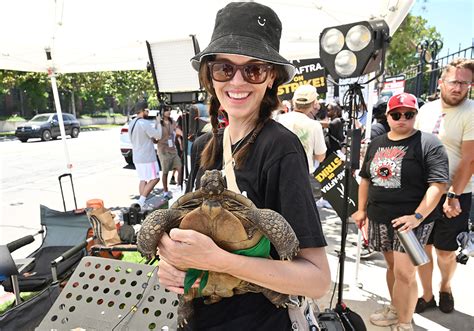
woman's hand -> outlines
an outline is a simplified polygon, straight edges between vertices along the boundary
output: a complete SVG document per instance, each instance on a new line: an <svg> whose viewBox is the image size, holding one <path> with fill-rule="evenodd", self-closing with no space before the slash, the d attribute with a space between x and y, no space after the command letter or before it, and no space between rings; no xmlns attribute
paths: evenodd
<svg viewBox="0 0 474 331"><path fill-rule="evenodd" d="M350 216L354 219L354 220L358 227L358 228L362 228L365 224L366 223L367 215L366 211L359 210L355 212Z"/></svg>
<svg viewBox="0 0 474 331"><path fill-rule="evenodd" d="M395 228L399 231L402 231L411 230L417 227L421 222L417 219L416 220L415 215L405 215L400 217L393 220L392 219L392 224L394 228ZM400 227L400 228L397 227L401 226Z"/></svg>
<svg viewBox="0 0 474 331"><path fill-rule="evenodd" d="M211 238L203 234L193 230L185 230L175 228L171 230L169 235L165 233L160 241L158 245L160 256L170 264L179 269L186 270L190 268L205 270L219 270L218 266L219 260L219 254L226 252L218 247Z"/></svg>
<svg viewBox="0 0 474 331"><path fill-rule="evenodd" d="M178 294L184 294L184 281L186 273L185 271L181 271L170 264L163 258L159 260L158 277L159 283L167 289Z"/></svg>

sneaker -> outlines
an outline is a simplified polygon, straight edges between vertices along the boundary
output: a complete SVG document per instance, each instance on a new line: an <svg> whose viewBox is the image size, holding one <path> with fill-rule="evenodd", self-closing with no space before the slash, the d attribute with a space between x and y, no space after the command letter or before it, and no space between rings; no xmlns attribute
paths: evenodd
<svg viewBox="0 0 474 331"><path fill-rule="evenodd" d="M439 292L439 309L444 313L449 313L453 311L454 309L454 300L452 294L453 293L445 292Z"/></svg>
<svg viewBox="0 0 474 331"><path fill-rule="evenodd" d="M320 199L316 201L316 203L317 207L322 208L332 209L332 207L330 203L326 200L322 198L320 198Z"/></svg>
<svg viewBox="0 0 474 331"><path fill-rule="evenodd" d="M176 185L177 183L175 179L175 177L171 177L169 184L172 185Z"/></svg>
<svg viewBox="0 0 474 331"><path fill-rule="evenodd" d="M429 308L433 308L437 307L437 305L434 296L433 296L431 300L427 302L422 298L423 297L418 298L415 309L415 313L419 313L418 314L423 312L427 309Z"/></svg>
<svg viewBox="0 0 474 331"><path fill-rule="evenodd" d="M368 259L376 254L377 252L373 250L370 246L362 244L360 256L361 259Z"/></svg>
<svg viewBox="0 0 474 331"><path fill-rule="evenodd" d="M390 305L388 305L370 315L370 322L375 325L378 326L388 326L399 323L398 322L398 315L394 306Z"/></svg>
<svg viewBox="0 0 474 331"><path fill-rule="evenodd" d="M164 191L163 197L169 200L172 199L172 193L169 191L165 192Z"/></svg>
<svg viewBox="0 0 474 331"><path fill-rule="evenodd" d="M398 323L396 324L391 326L391 330L394 331L412 331L414 330L412 324L410 323Z"/></svg>

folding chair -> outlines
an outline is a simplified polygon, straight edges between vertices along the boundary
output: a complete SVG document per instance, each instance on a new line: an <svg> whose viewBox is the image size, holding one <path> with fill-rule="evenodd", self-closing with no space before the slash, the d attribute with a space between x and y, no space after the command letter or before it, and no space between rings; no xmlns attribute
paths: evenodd
<svg viewBox="0 0 474 331"><path fill-rule="evenodd" d="M28 267L18 277L19 291L24 292L41 291L55 280L62 280L72 274L73 268L85 254L85 249L87 236L87 232L90 226L86 214L76 214L72 211L68 212L62 212L50 209L40 204L41 224L44 229L46 234L40 247L27 258L34 258L34 262ZM13 291L11 280L4 280L3 285L6 291Z"/></svg>

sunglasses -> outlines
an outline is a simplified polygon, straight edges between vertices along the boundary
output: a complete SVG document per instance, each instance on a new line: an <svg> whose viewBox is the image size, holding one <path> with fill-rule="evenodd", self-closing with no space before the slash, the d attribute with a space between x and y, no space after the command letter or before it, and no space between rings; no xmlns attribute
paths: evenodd
<svg viewBox="0 0 474 331"><path fill-rule="evenodd" d="M220 62L214 61L208 63L212 79L219 82L226 82L231 80L239 69L244 80L249 83L254 84L260 84L266 81L269 72L273 67L273 65L265 63L249 63L242 65L238 65L228 62Z"/></svg>
<svg viewBox="0 0 474 331"><path fill-rule="evenodd" d="M463 89L469 87L472 83L473 82L467 81L449 80L442 80L450 87L455 87L459 86Z"/></svg>
<svg viewBox="0 0 474 331"><path fill-rule="evenodd" d="M404 113L396 112L390 112L389 114L393 120L398 121L402 116L402 115L404 116L406 120L410 120L418 113L414 111L409 111Z"/></svg>

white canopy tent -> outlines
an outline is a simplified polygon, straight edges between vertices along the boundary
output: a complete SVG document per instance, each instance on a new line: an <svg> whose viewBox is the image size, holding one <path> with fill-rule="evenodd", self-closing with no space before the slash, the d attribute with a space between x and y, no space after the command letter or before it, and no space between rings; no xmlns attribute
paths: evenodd
<svg viewBox="0 0 474 331"><path fill-rule="evenodd" d="M39 72L46 72L50 74L55 100L56 111L60 114L61 109L57 91L55 74L65 73L125 70L145 70L148 59L146 41L156 41L182 39L194 34L202 49L210 42L216 11L230 1L207 0L195 1L119 0L16 0L0 2L0 11L3 15L0 21L0 69ZM276 11L283 24L281 47L281 53L289 59L315 58L319 56L319 33L326 27L364 20L383 19L389 24L391 35L397 29L413 4L415 0L312 0L262 0L258 2L268 5ZM71 169L66 139L62 139L64 143L67 168ZM60 115L61 136L65 137L64 126ZM51 60L47 60L45 48L51 50Z"/></svg>

